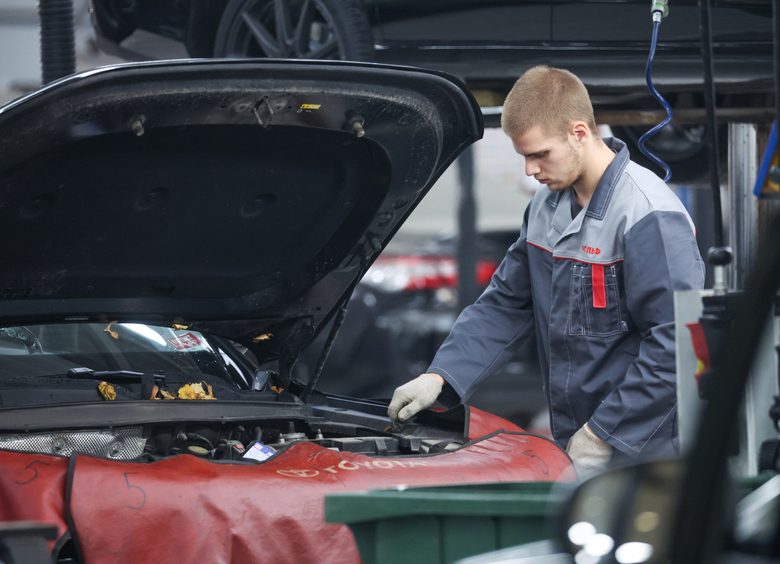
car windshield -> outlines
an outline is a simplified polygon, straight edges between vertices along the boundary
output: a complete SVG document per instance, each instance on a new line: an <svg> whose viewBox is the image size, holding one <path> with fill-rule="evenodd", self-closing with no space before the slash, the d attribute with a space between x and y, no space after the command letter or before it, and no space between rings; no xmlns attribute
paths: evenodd
<svg viewBox="0 0 780 564"><path fill-rule="evenodd" d="M86 368L95 371L127 371L149 373L196 373L215 376L230 381L235 381L235 375L242 371L225 351L210 342L206 336L197 331L132 323L71 323L0 328L0 378L25 378L66 376L69 370Z"/></svg>

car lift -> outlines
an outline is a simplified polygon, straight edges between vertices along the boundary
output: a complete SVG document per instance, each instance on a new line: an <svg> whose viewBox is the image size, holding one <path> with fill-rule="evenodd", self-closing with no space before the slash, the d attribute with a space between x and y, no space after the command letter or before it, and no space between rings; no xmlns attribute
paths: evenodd
<svg viewBox="0 0 780 564"><path fill-rule="evenodd" d="M718 167L717 123L715 117L709 18L709 0L699 0L702 40L702 54L705 65L705 96L707 119L712 136L709 140L710 185L715 209L715 245L708 254L708 260L713 266L715 282L712 290L679 292L675 297L678 392L678 413L680 446L683 453L690 452L696 437L698 420L703 407L702 397L707 398L706 386L718 380L708 369L709 355L715 355L720 345L718 339L730 325L733 314L731 307L745 288L747 273L752 270L759 241L780 203L780 170L778 166L776 125L773 129L764 151L759 150L760 130L766 127L762 124L729 123L727 200L730 211L726 238L723 227L720 177ZM742 423L732 439L732 472L742 476L755 476L761 470L772 466L780 451L776 425L769 416L770 409L780 412L771 399L779 394L777 344L780 337L780 321L774 312L756 312L757 324L766 323L771 331L765 331L751 372L753 376L747 386L742 406ZM778 3L774 0L774 11L776 72L778 57ZM775 77L776 93L780 82Z"/></svg>

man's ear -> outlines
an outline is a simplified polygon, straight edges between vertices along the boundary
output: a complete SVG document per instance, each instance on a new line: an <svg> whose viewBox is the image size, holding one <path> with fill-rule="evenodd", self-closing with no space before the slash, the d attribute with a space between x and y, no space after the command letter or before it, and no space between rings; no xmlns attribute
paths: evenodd
<svg viewBox="0 0 780 564"><path fill-rule="evenodd" d="M575 138L576 142L581 143L585 142L591 135L588 126L582 121L573 121L569 128L569 133Z"/></svg>

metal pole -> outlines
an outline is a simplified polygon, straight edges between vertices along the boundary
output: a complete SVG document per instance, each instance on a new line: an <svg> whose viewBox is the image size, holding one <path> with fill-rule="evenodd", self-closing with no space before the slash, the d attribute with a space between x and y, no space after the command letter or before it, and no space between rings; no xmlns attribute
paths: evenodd
<svg viewBox="0 0 780 564"><path fill-rule="evenodd" d="M715 115L715 90L713 74L710 6L710 0L698 0L700 20L701 48L704 66L704 95L708 128L708 160L710 172L710 183L714 205L714 214L715 230L714 235L715 247L723 247L723 227L722 206L720 190L719 155L718 127Z"/></svg>
<svg viewBox="0 0 780 564"><path fill-rule="evenodd" d="M476 245L476 206L474 194L474 171L475 165L474 148L468 147L457 160L460 188L460 198L458 212L458 247L457 251L458 267L458 306L461 311L466 307L474 302L478 296L476 277L477 250Z"/></svg>
<svg viewBox="0 0 780 564"><path fill-rule="evenodd" d="M772 4L773 8L773 36L774 40L773 45L774 67L775 74L774 78L775 94L775 119L780 125L780 0L773 0ZM759 201L758 223L759 235L760 241L764 240L774 218L780 211L780 201L773 199L766 199Z"/></svg>
<svg viewBox="0 0 780 564"><path fill-rule="evenodd" d="M752 269L759 238L758 221L758 202L753 193L753 186L756 178L759 158L756 126L751 124L729 124L728 168L730 209L728 216L728 232L729 246L734 250L734 259L731 266L731 288L738 291L743 290L747 275Z"/></svg>
<svg viewBox="0 0 780 564"><path fill-rule="evenodd" d="M776 120L778 121L778 126L780 126L780 0L773 0L772 4L773 8L773 55L775 76L774 76Z"/></svg>

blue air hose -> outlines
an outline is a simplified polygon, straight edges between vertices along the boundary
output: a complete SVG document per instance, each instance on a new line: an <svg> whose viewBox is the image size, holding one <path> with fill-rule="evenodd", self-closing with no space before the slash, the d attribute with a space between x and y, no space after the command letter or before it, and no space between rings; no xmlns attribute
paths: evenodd
<svg viewBox="0 0 780 564"><path fill-rule="evenodd" d="M653 31L651 47L646 68L646 79L648 87L655 98L663 105L667 112L667 116L665 120L641 136L639 140L638 145L642 153L665 170L666 174L664 178L664 182L668 182L671 177L671 169L666 163L645 148L645 143L648 139L666 126L671 120L673 115L671 106L660 94L653 85L652 80L652 69L657 43L658 32L660 25L661 13L653 12Z"/></svg>

